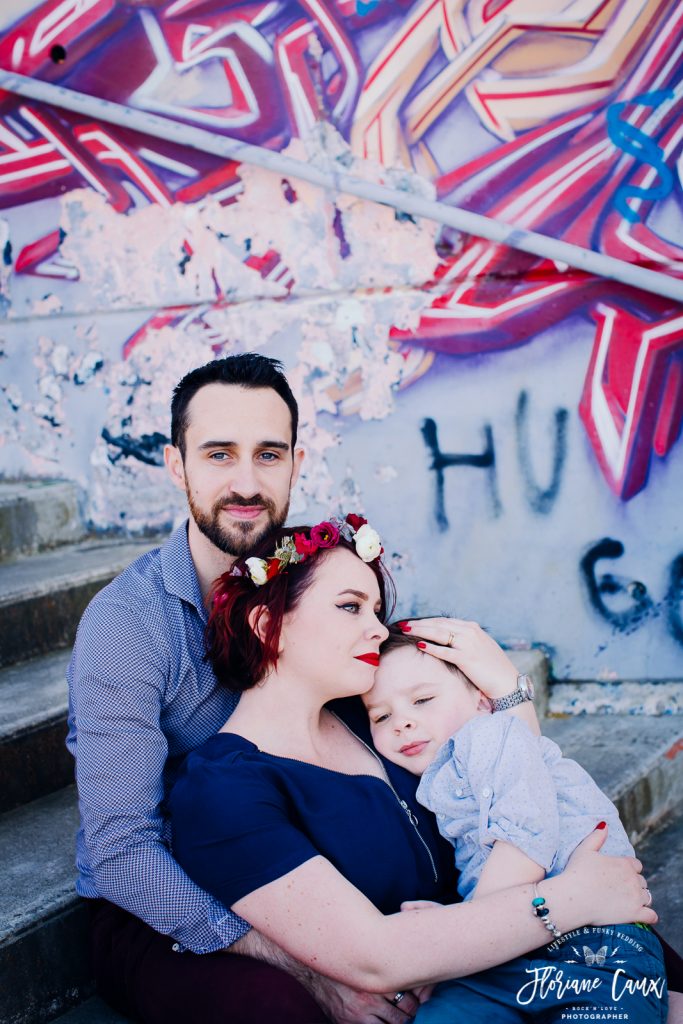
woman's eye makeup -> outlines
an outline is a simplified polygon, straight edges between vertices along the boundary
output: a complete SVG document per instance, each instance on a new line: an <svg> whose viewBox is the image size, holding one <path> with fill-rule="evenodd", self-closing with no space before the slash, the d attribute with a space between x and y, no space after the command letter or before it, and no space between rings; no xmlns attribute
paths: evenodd
<svg viewBox="0 0 683 1024"><path fill-rule="evenodd" d="M350 611L354 614L358 613L360 609L360 602L345 602L344 604L336 606L342 610Z"/></svg>

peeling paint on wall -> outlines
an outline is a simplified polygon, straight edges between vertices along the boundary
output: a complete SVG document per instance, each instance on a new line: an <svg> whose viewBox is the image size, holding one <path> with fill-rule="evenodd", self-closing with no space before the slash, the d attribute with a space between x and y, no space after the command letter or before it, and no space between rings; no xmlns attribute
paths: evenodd
<svg viewBox="0 0 683 1024"><path fill-rule="evenodd" d="M356 503L384 525L406 612L443 607L483 620L502 638L540 641L549 648L558 677L680 677L683 531L679 513L682 480L683 310L670 302L356 199L111 125L98 116L98 96L266 146L315 165L440 199L676 276L683 274L683 192L682 188L683 12L673 0L611 0L580 5L554 0L539 13L524 0L496 6L478 0L260 3L237 9L221 2L149 5L18 0L0 19L0 65L93 96L90 117L5 94L0 105L0 474L70 477L82 486L93 528L155 529L170 526L183 507L161 470L171 388L187 370L218 355L253 349L282 358L301 403L306 465L292 508L301 517ZM56 42L65 50L59 64L50 54Z"/></svg>

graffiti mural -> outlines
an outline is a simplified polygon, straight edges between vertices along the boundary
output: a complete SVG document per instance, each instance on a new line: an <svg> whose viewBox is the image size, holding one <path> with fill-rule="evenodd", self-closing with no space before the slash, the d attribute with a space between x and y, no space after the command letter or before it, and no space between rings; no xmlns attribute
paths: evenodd
<svg viewBox="0 0 683 1024"><path fill-rule="evenodd" d="M383 507L407 471L420 498L421 544L455 545L465 529L483 545L546 526L569 534L561 588L575 593L576 628L528 615L492 623L501 631L543 640L560 652L555 670L594 676L617 662L601 633L628 620L629 661L650 676L655 621L670 623L654 674L671 673L680 647L680 562L683 540L674 512L681 487L683 400L683 309L676 301L337 192L323 191L285 172L267 171L190 146L185 130L193 127L471 211L678 279L683 278L683 9L677 0L315 0L230 3L211 0L11 0L0 15L0 68L41 83L40 99L0 90L0 385L4 399L0 474L70 475L85 488L95 528L168 526L170 494L160 481L168 394L183 371L213 356L255 347L283 358L301 399L309 459L298 500L300 509L351 499ZM615 546L672 567L662 600L619 605L627 592L598 583L597 559L620 557ZM102 101L168 119L168 136L112 122ZM360 464L364 447L386 445L393 454L367 474ZM428 598L407 558L402 563L408 593L423 604ZM528 550L534 578L547 577L553 556ZM63 89L90 97L78 114L59 101ZM591 654L572 652L581 622L589 623ZM579 493L596 518L564 512ZM411 531L398 513L391 514L399 548ZM657 538L646 523L654 508L666 509ZM411 436L404 452L393 452L397 426ZM484 608L491 589L480 580L475 603ZM451 485L456 478L469 481L466 495ZM465 512L472 487L478 495L470 516ZM474 403L464 386L482 389Z"/></svg>

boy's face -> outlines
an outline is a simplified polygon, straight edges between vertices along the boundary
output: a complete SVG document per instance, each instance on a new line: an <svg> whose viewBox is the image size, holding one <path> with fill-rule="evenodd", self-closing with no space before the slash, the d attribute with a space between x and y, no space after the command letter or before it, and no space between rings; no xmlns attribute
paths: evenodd
<svg viewBox="0 0 683 1024"><path fill-rule="evenodd" d="M433 656L407 646L381 656L373 687L362 698L369 715L373 740L378 752L416 775L421 775L434 758L439 747L473 717L480 713L490 713L486 701L480 691L470 686Z"/></svg>

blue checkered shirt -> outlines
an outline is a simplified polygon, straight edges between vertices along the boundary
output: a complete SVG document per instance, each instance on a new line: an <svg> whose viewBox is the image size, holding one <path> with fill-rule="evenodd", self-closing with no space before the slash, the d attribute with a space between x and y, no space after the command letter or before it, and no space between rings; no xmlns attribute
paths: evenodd
<svg viewBox="0 0 683 1024"><path fill-rule="evenodd" d="M144 920L158 932L171 936L180 948L202 953L226 947L243 935L250 926L193 883L174 860L170 851L170 827L164 803L182 758L216 732L233 711L239 697L218 685L211 667L204 659L206 613L189 549L186 523L161 547L142 555L95 597L82 616L69 669L69 729L67 744L75 758L81 823L77 838L78 892L84 897L108 899Z"/></svg>

